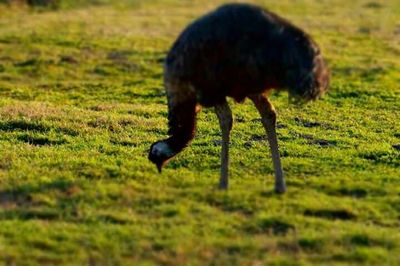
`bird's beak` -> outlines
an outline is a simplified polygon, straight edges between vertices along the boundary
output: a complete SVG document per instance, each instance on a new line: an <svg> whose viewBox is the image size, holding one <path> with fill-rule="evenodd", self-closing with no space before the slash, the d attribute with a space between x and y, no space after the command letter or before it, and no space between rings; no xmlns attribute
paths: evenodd
<svg viewBox="0 0 400 266"><path fill-rule="evenodd" d="M162 171L162 166L164 165L160 164L158 164L156 165L159 173L163 172Z"/></svg>

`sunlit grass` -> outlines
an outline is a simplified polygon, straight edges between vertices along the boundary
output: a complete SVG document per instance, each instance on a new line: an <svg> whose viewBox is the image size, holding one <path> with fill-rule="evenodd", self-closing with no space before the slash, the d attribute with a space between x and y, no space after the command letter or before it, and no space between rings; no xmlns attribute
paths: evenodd
<svg viewBox="0 0 400 266"><path fill-rule="evenodd" d="M286 93L273 94L271 98L278 111L278 134L284 170L287 178L288 194L278 195L273 194L273 169L263 129L255 109L250 102L235 104L231 101L235 119L231 144L231 187L227 193L216 190L219 172L220 132L213 109L205 109L199 114L197 135L191 146L172 160L161 176L147 159L147 151L152 142L167 135L167 106L162 81L162 62L171 44L184 26L195 18L225 1L179 1L175 0L137 1L131 0L91 6L79 1L56 10L38 10L0 5L0 263L21 265L134 264L201 265L328 264L395 265L400 264L400 122L400 23L400 6L398 1L321 1L313 0L291 1L253 1L287 17L313 35L322 48L331 68L333 77L330 91L322 100L300 107L289 105Z"/></svg>

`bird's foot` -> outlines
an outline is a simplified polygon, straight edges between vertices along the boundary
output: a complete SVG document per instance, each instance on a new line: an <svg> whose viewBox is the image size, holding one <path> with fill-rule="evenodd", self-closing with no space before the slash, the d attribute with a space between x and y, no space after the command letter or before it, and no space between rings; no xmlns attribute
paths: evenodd
<svg viewBox="0 0 400 266"><path fill-rule="evenodd" d="M228 188L228 183L226 182L220 182L218 188L221 190L227 190Z"/></svg>
<svg viewBox="0 0 400 266"><path fill-rule="evenodd" d="M286 186L283 184L279 185L275 185L275 193L282 194L286 192Z"/></svg>

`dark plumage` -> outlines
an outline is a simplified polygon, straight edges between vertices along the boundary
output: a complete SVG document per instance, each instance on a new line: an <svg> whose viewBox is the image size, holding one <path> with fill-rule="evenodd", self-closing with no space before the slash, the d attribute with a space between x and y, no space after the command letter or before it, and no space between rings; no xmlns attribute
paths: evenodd
<svg viewBox="0 0 400 266"><path fill-rule="evenodd" d="M223 133L223 140L227 142L232 124L231 112L226 102L226 96L234 98L239 103L250 97L260 112L267 131L273 157L276 177L282 184L276 190L284 190L284 183L279 156L273 142L276 142L275 126L276 118L274 108L266 96L271 89L288 90L291 98L298 101L307 101L317 99L328 89L329 73L318 47L308 34L281 17L260 7L248 4L226 4L193 22L180 35L167 55L165 66L165 84L168 100L169 138L152 144L148 158L157 165L160 171L163 165L186 146L194 136L196 115L199 106L215 107ZM221 187L225 188L227 185L228 143L222 147L222 158Z"/></svg>

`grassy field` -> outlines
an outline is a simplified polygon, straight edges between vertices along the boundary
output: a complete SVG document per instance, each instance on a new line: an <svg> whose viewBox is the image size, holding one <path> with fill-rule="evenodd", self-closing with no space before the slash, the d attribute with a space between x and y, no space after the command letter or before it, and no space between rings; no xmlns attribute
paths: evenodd
<svg viewBox="0 0 400 266"><path fill-rule="evenodd" d="M235 119L231 145L231 186L228 192L218 191L220 138L219 126L214 113L206 109L199 115L197 136L191 146L173 160L160 176L146 157L151 142L167 136L167 105L162 80L162 62L171 44L185 25L201 14L215 7L223 1L136 0L100 4L69 6L56 10L32 10L0 4L0 265L251 265L400 265L400 2L396 0L377 1L313 0L253 1L287 17L313 35L324 51L333 75L330 92L321 100L302 107L288 105L287 93L275 94L271 98L278 111L278 138L289 191L284 195L273 194L273 169L263 129L254 106L249 102L232 105Z"/></svg>

